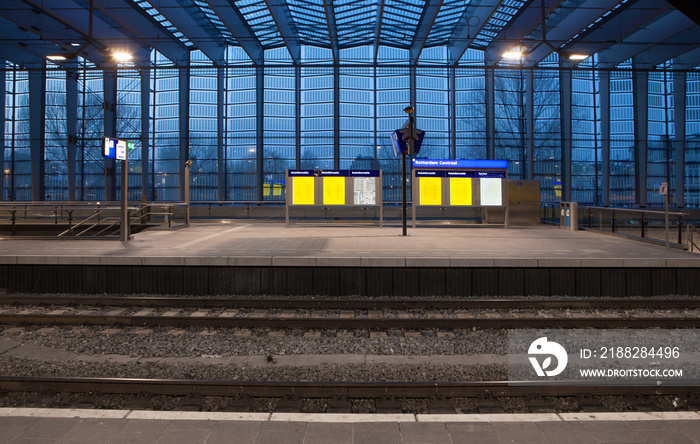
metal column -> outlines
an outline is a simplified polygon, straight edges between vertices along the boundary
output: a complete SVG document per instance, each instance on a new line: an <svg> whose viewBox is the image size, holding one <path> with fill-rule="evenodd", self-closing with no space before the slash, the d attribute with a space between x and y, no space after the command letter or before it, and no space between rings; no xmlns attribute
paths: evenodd
<svg viewBox="0 0 700 444"><path fill-rule="evenodd" d="M647 156L648 122L648 72L644 71L638 71L633 63L633 107L635 127L634 130L635 146L636 200L640 207L646 207L647 203Z"/></svg>
<svg viewBox="0 0 700 444"><path fill-rule="evenodd" d="M264 67L260 65L255 67L256 71L256 177L257 187L256 200L262 201L264 197L263 191L264 173L264 152L263 154L264 145Z"/></svg>
<svg viewBox="0 0 700 444"><path fill-rule="evenodd" d="M149 170L148 166L151 152L150 147L150 120L149 116L150 104L150 78L151 70L147 68L142 68L140 72L141 86L140 94L141 98L141 179L142 183L141 190L142 200L147 201L151 191L152 184L150 180Z"/></svg>
<svg viewBox="0 0 700 444"><path fill-rule="evenodd" d="M5 109L5 99L6 89L5 80L6 78L5 71L0 71L0 116L3 116L3 124L0 124L0 171L3 174L0 174L0 201L4 201L4 194L5 168L4 164L5 152L5 131L4 116L6 116Z"/></svg>
<svg viewBox="0 0 700 444"><path fill-rule="evenodd" d="M495 73L494 69L484 69L485 79L485 89L486 135L486 155L487 159L495 159L495 77L494 79Z"/></svg>
<svg viewBox="0 0 700 444"><path fill-rule="evenodd" d="M333 143L334 169L340 169L340 80L339 67L336 63L333 68L333 75L334 79L333 84L333 88L334 92L333 97L333 101L334 115L333 120L334 124L333 135Z"/></svg>
<svg viewBox="0 0 700 444"><path fill-rule="evenodd" d="M31 182L31 189L32 201L44 201L45 158L44 154L45 138L45 111L46 73L43 71L29 71L29 105L30 119L29 126L30 130Z"/></svg>
<svg viewBox="0 0 700 444"><path fill-rule="evenodd" d="M572 72L568 69L559 71L560 85L561 149L561 156L562 170L561 174L562 188L562 201L571 201L572 191L572 128L571 120L572 118Z"/></svg>
<svg viewBox="0 0 700 444"><path fill-rule="evenodd" d="M104 83L104 136L116 138L117 134L116 128L117 114L116 104L117 100L117 75L116 70L111 69L103 71ZM111 202L116 201L116 161L113 159L104 159L105 165L105 200Z"/></svg>
<svg viewBox="0 0 700 444"><path fill-rule="evenodd" d="M302 154L301 149L301 67L297 65L294 67L295 71L295 159L295 169L301 169L301 158Z"/></svg>
<svg viewBox="0 0 700 444"><path fill-rule="evenodd" d="M217 70L217 199L222 201L227 199L226 190L225 174L226 166L226 160L224 148L225 142L225 136L224 132L225 124L225 102L226 98L225 93L225 68L219 67Z"/></svg>
<svg viewBox="0 0 700 444"><path fill-rule="evenodd" d="M674 115L675 137L674 147L675 151L675 203L677 207L684 207L685 203L685 164L686 142L686 88L687 72L673 72L674 92ZM671 184L669 184L669 189L671 188Z"/></svg>
<svg viewBox="0 0 700 444"><path fill-rule="evenodd" d="M534 77L533 70L526 70L525 73L526 114L525 124L526 142L526 157L525 178L528 180L532 180L534 176Z"/></svg>
<svg viewBox="0 0 700 444"><path fill-rule="evenodd" d="M450 147L450 159L457 159L456 148L457 143L456 128L456 69L453 67L448 68L449 81L449 108L450 106L449 115L450 122L449 129L450 133L449 135L450 139L449 143Z"/></svg>
<svg viewBox="0 0 700 444"><path fill-rule="evenodd" d="M600 112L601 132L601 177L602 199L602 206L610 206L610 72L606 71L599 72L600 80Z"/></svg>
<svg viewBox="0 0 700 444"><path fill-rule="evenodd" d="M76 200L77 192L76 188L77 170L76 166L77 162L77 116L78 98L77 83L78 75L77 71L74 67L66 70L66 106L67 160L68 199L70 201Z"/></svg>
<svg viewBox="0 0 700 444"><path fill-rule="evenodd" d="M186 201L185 190L185 164L189 157L189 119L190 89L190 71L188 66L179 68L179 89L178 93L179 105L179 155L180 201Z"/></svg>

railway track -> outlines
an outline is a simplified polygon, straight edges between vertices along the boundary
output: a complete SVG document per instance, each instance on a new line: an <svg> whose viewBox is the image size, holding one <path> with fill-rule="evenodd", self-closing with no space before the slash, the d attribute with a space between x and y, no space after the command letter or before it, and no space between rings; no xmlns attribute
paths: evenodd
<svg viewBox="0 0 700 444"><path fill-rule="evenodd" d="M466 300L444 299L270 299L116 298L58 297L44 298L15 296L0 298L0 324L202 327L294 329L453 329L476 328L492 329L513 328L693 328L700 326L700 299L593 299L585 300L563 299L474 299Z"/></svg>

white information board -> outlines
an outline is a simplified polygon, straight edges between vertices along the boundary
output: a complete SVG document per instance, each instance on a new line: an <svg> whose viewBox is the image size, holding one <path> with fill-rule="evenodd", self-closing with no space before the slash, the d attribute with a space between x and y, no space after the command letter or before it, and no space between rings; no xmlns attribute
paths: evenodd
<svg viewBox="0 0 700 444"><path fill-rule="evenodd" d="M481 206L503 206L503 193L502 182L506 179L496 178L480 178L480 202Z"/></svg>
<svg viewBox="0 0 700 444"><path fill-rule="evenodd" d="M373 177L353 177L354 185L354 205L376 205L376 179Z"/></svg>

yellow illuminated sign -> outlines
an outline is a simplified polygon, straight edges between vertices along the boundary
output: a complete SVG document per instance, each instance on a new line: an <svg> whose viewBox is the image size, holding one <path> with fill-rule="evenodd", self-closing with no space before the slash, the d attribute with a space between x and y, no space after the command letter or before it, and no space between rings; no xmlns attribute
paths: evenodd
<svg viewBox="0 0 700 444"><path fill-rule="evenodd" d="M314 195L315 195L314 177L293 177L293 188L292 205L315 205Z"/></svg>
<svg viewBox="0 0 700 444"><path fill-rule="evenodd" d="M323 205L345 205L345 177L323 177Z"/></svg>
<svg viewBox="0 0 700 444"><path fill-rule="evenodd" d="M469 206L473 205L472 200L472 179L464 177L449 177L450 187L450 205L457 206Z"/></svg>
<svg viewBox="0 0 700 444"><path fill-rule="evenodd" d="M442 178L438 177L420 177L419 192L420 193L419 197L420 205L442 205Z"/></svg>

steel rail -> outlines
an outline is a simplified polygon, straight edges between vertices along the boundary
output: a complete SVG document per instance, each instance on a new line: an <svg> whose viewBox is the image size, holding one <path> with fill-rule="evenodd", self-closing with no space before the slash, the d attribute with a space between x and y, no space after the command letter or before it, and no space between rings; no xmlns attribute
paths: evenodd
<svg viewBox="0 0 700 444"><path fill-rule="evenodd" d="M67 315L3 314L0 318L0 324L63 325L101 325L171 327L222 327L290 329L294 328L317 329L352 329L363 328L375 330L396 329L465 329L472 328L499 329L522 328L699 328L700 319L685 317L573 317L565 318L521 317L485 318L481 317L465 318L335 318L233 317L153 316Z"/></svg>
<svg viewBox="0 0 700 444"><path fill-rule="evenodd" d="M313 299L299 299L283 298L267 299L245 298L177 298L155 297L28 297L17 295L0 297L0 305L76 305L138 307L186 307L209 308L324 308L329 309L356 308L375 309L386 308L405 309L428 308L463 309L481 308L488 309L543 309L566 308L591 309L602 308L677 308L681 309L700 308L700 298L668 299L638 298L616 298L575 300L550 298L544 299L423 299L416 298L412 299L397 298L389 299L364 298L360 299L339 299L335 298Z"/></svg>
<svg viewBox="0 0 700 444"><path fill-rule="evenodd" d="M485 395L501 397L537 395L544 396L565 396L598 395L602 396L631 395L700 394L700 381L684 381L684 385L558 385L554 382L539 386L524 382L494 381L428 382L316 382L284 381L196 380L74 377L0 376L0 389L15 392L59 392L117 394L145 394L179 396L197 395L206 396L294 397L313 398L343 397L352 398L374 398L387 397L410 398L443 397L476 397Z"/></svg>

